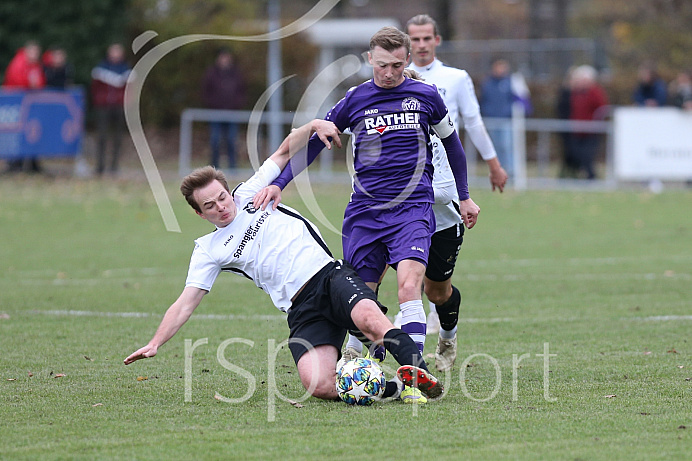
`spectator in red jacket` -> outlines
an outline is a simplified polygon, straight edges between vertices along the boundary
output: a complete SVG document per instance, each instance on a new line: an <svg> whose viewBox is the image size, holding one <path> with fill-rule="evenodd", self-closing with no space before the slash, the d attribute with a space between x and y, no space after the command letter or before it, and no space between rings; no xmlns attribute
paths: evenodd
<svg viewBox="0 0 692 461"><path fill-rule="evenodd" d="M112 141L112 155L109 170L112 174L117 172L123 131L125 127L124 104L124 97L125 87L130 75L131 69L125 59L125 51L123 46L117 42L108 47L106 58L92 70L91 95L93 108L96 120L98 141L97 160L97 174L102 175L106 165L106 145L109 137Z"/></svg>
<svg viewBox="0 0 692 461"><path fill-rule="evenodd" d="M4 81L2 86L7 89L28 90L45 88L46 81L42 65L40 61L41 49L39 44L34 41L27 41L23 48L19 49L6 69ZM23 170L34 172L40 172L41 168L37 157L8 160L7 172L19 172Z"/></svg>
<svg viewBox="0 0 692 461"><path fill-rule="evenodd" d="M587 121L599 119L599 109L609 104L605 91L597 82L597 72L592 66L584 65L576 68L571 74L569 96L569 119L576 121ZM593 163L598 147L600 137L598 133L570 132L568 140L568 151L578 169L574 174L578 175L581 169L585 172L587 179L596 179Z"/></svg>
<svg viewBox="0 0 692 461"><path fill-rule="evenodd" d="M41 49L38 43L34 41L28 41L23 48L19 49L11 61L6 71L3 87L8 88L25 89L39 89L45 87L45 77L42 66L40 62Z"/></svg>
<svg viewBox="0 0 692 461"><path fill-rule="evenodd" d="M235 64L233 55L228 48L223 48L218 51L215 62L207 69L202 82L202 96L206 107L213 109L237 110L243 108L245 101L245 83L242 73ZM220 149L221 137L225 138L228 158L229 168L235 168L236 162L235 138L238 130L238 124L231 122L210 122L210 140L212 153L211 164L220 169Z"/></svg>

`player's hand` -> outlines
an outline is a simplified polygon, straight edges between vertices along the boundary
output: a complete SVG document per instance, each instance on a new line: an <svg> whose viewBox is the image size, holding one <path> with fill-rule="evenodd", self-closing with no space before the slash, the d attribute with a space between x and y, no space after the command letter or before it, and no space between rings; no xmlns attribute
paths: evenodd
<svg viewBox="0 0 692 461"><path fill-rule="evenodd" d="M281 190L278 186L274 185L270 185L257 192L253 198L253 206L257 209L265 210L271 201L274 201L272 208L275 211L282 198Z"/></svg>
<svg viewBox="0 0 692 461"><path fill-rule="evenodd" d="M476 224L478 216L480 212L480 208L470 198L459 202L460 214L465 225L467 229L470 229Z"/></svg>
<svg viewBox="0 0 692 461"><path fill-rule="evenodd" d="M136 361L141 359L154 357L157 353L157 346L150 345L146 345L133 353L124 360L124 364L128 365Z"/></svg>
<svg viewBox="0 0 692 461"><path fill-rule="evenodd" d="M325 120L316 119L313 123L312 129L322 141L328 149L332 149L332 141L337 147L341 148L342 146L339 136L341 133L333 122Z"/></svg>
<svg viewBox="0 0 692 461"><path fill-rule="evenodd" d="M508 179L508 176L505 170L501 167L490 171L489 177L493 193L497 187L498 190L499 188L499 192L502 193L504 189L506 183Z"/></svg>
<svg viewBox="0 0 692 461"><path fill-rule="evenodd" d="M508 179L508 175L504 169L501 165L497 157L492 158L486 161L489 168L489 178L493 193L497 187L502 194L506 183Z"/></svg>

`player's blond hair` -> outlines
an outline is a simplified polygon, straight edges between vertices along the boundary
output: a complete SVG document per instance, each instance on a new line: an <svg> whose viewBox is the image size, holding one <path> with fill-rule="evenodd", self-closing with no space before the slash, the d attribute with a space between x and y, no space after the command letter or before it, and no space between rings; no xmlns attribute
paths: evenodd
<svg viewBox="0 0 692 461"><path fill-rule="evenodd" d="M206 187L215 180L219 181L226 190L230 192L230 190L225 176L223 172L211 166L205 166L195 170L183 178L180 188L180 190L190 206L196 211L201 213L201 207L196 201L193 195L196 190Z"/></svg>
<svg viewBox="0 0 692 461"><path fill-rule="evenodd" d="M370 42L370 51L374 50L374 48L378 46L390 53L402 47L406 49L408 55L411 49L411 45L410 36L394 27L390 27L388 26L381 29L372 36Z"/></svg>

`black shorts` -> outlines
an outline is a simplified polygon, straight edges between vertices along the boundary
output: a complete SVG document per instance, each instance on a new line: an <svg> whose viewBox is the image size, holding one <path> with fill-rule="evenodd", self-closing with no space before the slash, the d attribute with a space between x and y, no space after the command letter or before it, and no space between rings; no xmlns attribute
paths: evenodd
<svg viewBox="0 0 692 461"><path fill-rule="evenodd" d="M458 224L435 233L432 237L429 258L425 274L427 278L433 281L440 282L445 281L451 278L460 249L463 242L464 228L463 224Z"/></svg>
<svg viewBox="0 0 692 461"><path fill-rule="evenodd" d="M321 345L330 344L340 350L348 330L358 330L351 317L352 308L362 299L370 299L377 302L375 293L365 284L348 262L337 260L328 264L310 279L293 303L288 315L289 337L289 348L296 364L302 355L310 349Z"/></svg>

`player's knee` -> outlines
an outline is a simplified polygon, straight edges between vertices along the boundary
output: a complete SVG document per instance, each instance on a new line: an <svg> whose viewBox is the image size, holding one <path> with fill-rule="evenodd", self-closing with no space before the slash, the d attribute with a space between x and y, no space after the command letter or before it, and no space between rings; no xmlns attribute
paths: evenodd
<svg viewBox="0 0 692 461"><path fill-rule="evenodd" d="M306 386L306 388L310 393L313 397L325 400L333 400L338 399L338 396L335 385L335 377L329 380L321 380L314 385L310 387Z"/></svg>
<svg viewBox="0 0 692 461"><path fill-rule="evenodd" d="M451 288L448 290L434 289L430 289L425 291L427 297L429 301L436 305L440 305L445 303L449 299L451 295Z"/></svg>

